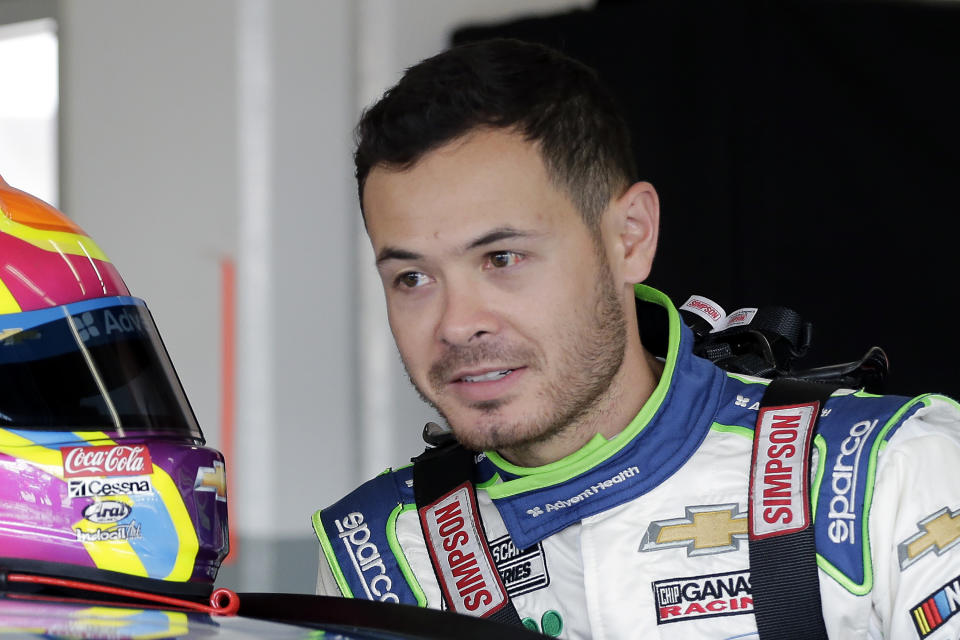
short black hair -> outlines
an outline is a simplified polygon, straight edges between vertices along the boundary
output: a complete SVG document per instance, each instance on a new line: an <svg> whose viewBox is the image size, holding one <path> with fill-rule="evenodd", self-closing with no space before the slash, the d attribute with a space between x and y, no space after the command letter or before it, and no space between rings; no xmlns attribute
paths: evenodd
<svg viewBox="0 0 960 640"><path fill-rule="evenodd" d="M627 125L613 98L592 68L546 46L517 40L497 38L459 45L408 68L400 81L364 112L355 131L356 149L354 157L361 208L365 183L370 171L377 166L402 170L412 167L423 155L481 127L513 129L538 146L551 180L558 187L566 191L592 232L598 231L600 218L610 199L636 180L636 169Z"/></svg>

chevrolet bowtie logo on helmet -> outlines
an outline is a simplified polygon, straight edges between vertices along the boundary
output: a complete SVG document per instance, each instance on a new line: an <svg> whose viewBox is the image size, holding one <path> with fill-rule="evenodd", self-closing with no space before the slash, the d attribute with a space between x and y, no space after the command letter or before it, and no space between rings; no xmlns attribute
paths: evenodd
<svg viewBox="0 0 960 640"><path fill-rule="evenodd" d="M226 477L223 463L219 461L214 461L214 467L200 467L198 470L194 488L195 491L203 491L214 492L217 500L226 502L227 496Z"/></svg>
<svg viewBox="0 0 960 640"><path fill-rule="evenodd" d="M739 549L740 541L748 539L747 511L741 511L738 504L690 506L685 508L685 517L651 522L638 550L642 552L674 548L686 548L687 557L723 553Z"/></svg>
<svg viewBox="0 0 960 640"><path fill-rule="evenodd" d="M23 332L22 328L8 328L0 331L0 341L4 341L19 333Z"/></svg>

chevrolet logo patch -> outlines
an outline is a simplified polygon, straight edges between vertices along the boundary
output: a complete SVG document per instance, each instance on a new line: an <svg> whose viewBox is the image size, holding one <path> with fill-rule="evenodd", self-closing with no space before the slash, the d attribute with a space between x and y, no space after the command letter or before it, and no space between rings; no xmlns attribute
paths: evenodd
<svg viewBox="0 0 960 640"><path fill-rule="evenodd" d="M960 543L960 511L951 511L947 506L918 522L919 533L913 535L898 545L898 554L901 571L905 569L927 554L931 552L938 556Z"/></svg>
<svg viewBox="0 0 960 640"><path fill-rule="evenodd" d="M638 551L653 551L672 548L686 548L687 557L716 554L738 550L741 540L746 540L748 536L747 512L741 510L737 504L685 506L685 517L651 522L642 540Z"/></svg>
<svg viewBox="0 0 960 640"><path fill-rule="evenodd" d="M227 498L227 493L225 472L223 462L215 460L212 467L199 467L198 470L194 490L197 491L204 491L215 492L217 500L226 502Z"/></svg>

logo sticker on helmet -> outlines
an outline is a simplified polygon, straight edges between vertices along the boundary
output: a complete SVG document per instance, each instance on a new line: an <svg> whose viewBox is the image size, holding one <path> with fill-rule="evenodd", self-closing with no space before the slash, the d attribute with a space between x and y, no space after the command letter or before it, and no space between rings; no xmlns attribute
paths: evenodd
<svg viewBox="0 0 960 640"><path fill-rule="evenodd" d="M143 320L138 316L127 309L117 310L106 309L91 311L73 316L73 322L81 339L84 343L119 332L123 334L132 333L142 333L144 329Z"/></svg>
<svg viewBox="0 0 960 640"><path fill-rule="evenodd" d="M69 499L80 498L103 497L122 495L138 495L153 494L153 488L149 477L141 477L122 480L105 480L94 478L73 479L68 481L68 495Z"/></svg>
<svg viewBox="0 0 960 640"><path fill-rule="evenodd" d="M203 491L215 493L216 499L223 502L227 500L227 492L225 472L223 462L215 459L213 467L202 466L198 468L197 475L194 486L195 491Z"/></svg>
<svg viewBox="0 0 960 640"><path fill-rule="evenodd" d="M91 522L98 524L102 524L118 522L129 516L132 510L131 506L122 502L109 500L93 502L83 510L83 514L84 518Z"/></svg>
<svg viewBox="0 0 960 640"><path fill-rule="evenodd" d="M99 329L96 325L93 316L92 312L87 312L74 317L74 323L77 328L82 341L86 342L92 337L99 337L100 333Z"/></svg>
<svg viewBox="0 0 960 640"><path fill-rule="evenodd" d="M131 522L130 524L122 525L116 525L112 527L91 529L86 530L79 528L75 529L78 542L124 541L142 538L141 531L141 524L137 522Z"/></svg>
<svg viewBox="0 0 960 640"><path fill-rule="evenodd" d="M121 476L144 475L153 472L152 460L146 445L107 445L88 447L66 447L62 449L64 477Z"/></svg>

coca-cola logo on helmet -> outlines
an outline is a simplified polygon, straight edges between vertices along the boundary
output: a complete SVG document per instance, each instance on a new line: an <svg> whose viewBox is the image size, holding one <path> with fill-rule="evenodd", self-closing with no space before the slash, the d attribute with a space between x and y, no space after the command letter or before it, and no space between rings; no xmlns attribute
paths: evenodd
<svg viewBox="0 0 960 640"><path fill-rule="evenodd" d="M67 447L62 449L64 477L111 476L145 475L152 473L153 469L149 451L145 445L108 445L104 446L80 447Z"/></svg>

